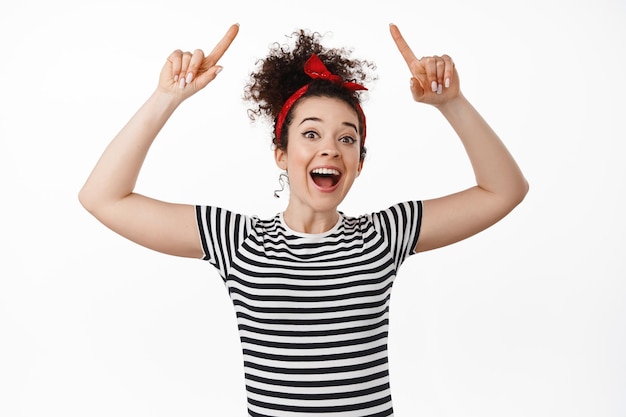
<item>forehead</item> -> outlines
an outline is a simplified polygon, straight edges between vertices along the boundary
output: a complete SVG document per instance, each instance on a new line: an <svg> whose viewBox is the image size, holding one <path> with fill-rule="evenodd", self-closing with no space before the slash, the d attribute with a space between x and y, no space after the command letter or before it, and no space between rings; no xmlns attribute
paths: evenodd
<svg viewBox="0 0 626 417"><path fill-rule="evenodd" d="M312 96L310 97L305 97L299 100L293 110L293 117L294 121L301 120L307 118L317 118L330 121L335 120L342 122L351 122L357 125L358 119L356 111L346 102L337 98Z"/></svg>

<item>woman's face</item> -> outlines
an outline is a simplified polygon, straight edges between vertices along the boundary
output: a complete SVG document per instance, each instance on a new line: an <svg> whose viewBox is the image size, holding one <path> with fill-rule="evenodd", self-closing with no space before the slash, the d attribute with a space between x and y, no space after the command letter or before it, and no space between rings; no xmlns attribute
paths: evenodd
<svg viewBox="0 0 626 417"><path fill-rule="evenodd" d="M290 189L290 204L299 209L309 208L315 211L335 211L348 192L362 168L362 161L360 157L360 138L358 132L358 117L353 108L341 100L327 97L308 97L300 100L294 108L292 122L288 129L288 141L287 150L275 149L275 157L277 165L288 173Z"/></svg>

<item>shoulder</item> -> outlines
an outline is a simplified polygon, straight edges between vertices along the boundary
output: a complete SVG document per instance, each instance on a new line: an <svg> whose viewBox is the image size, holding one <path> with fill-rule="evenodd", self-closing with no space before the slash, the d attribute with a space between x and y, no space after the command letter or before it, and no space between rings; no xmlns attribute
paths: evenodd
<svg viewBox="0 0 626 417"><path fill-rule="evenodd" d="M395 219L397 221L411 221L420 219L422 214L422 202L419 200L410 200L397 203L387 207L388 208L373 212L359 215L361 216L349 218L354 222L361 224L367 223L369 222L378 223L382 221L386 223L391 219Z"/></svg>

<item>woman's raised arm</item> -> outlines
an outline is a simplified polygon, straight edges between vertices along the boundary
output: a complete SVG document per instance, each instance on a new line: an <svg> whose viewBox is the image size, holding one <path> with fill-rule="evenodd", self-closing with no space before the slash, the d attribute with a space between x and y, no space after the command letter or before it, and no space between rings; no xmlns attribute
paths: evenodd
<svg viewBox="0 0 626 417"><path fill-rule="evenodd" d="M415 101L433 105L438 108L458 135L470 160L475 175L476 185L468 189L449 195L423 202L423 215L419 241L415 251L425 251L448 245L464 239L489 227L504 217L523 200L528 190L528 184L516 162L498 136L460 91L459 77L452 59L448 55L419 58L415 56L395 25L390 25L390 32L412 75L411 90Z"/></svg>
<svg viewBox="0 0 626 417"><path fill-rule="evenodd" d="M106 148L79 193L79 202L102 223L117 233L145 247L172 255L190 257L202 257L202 251L197 230L193 205L173 204L153 199L134 192L136 181L150 147L159 132L176 109L183 101L208 85L216 76L221 69L218 62L237 35L239 27L235 24L231 26L212 52L205 56L202 50L196 50L192 53L177 50L170 55L162 68L157 88Z"/></svg>

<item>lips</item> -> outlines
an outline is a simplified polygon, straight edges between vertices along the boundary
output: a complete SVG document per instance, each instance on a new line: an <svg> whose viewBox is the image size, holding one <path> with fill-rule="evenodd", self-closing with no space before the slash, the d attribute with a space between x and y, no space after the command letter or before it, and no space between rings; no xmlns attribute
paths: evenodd
<svg viewBox="0 0 626 417"><path fill-rule="evenodd" d="M333 191L337 186L341 178L341 172L335 168L322 167L320 168L316 168L311 171L310 175L316 187L322 191L327 191L325 192Z"/></svg>

